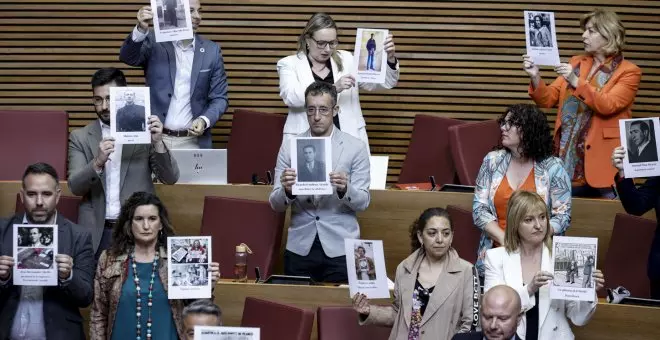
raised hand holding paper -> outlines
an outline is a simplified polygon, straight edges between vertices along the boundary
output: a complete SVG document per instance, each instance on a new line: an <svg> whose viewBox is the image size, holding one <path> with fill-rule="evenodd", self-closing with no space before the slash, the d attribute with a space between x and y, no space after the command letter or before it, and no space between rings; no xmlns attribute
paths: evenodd
<svg viewBox="0 0 660 340"><path fill-rule="evenodd" d="M556 299L582 301L594 301L596 284L593 277L594 272L596 268L598 240L597 238L553 236L553 252L552 250L554 276L550 288L550 299Z"/></svg>
<svg viewBox="0 0 660 340"><path fill-rule="evenodd" d="M349 286L349 293L351 298L359 292L365 295L370 299L379 298L390 298L390 294L388 286L388 279L386 274L383 245L382 240L371 240L345 239L345 248Z"/></svg>
<svg viewBox="0 0 660 340"><path fill-rule="evenodd" d="M297 137L291 139L291 166L296 172L296 182L292 187L292 195L329 195L333 193L333 189L330 181L329 174L332 168L332 152L331 141L329 137Z"/></svg>
<svg viewBox="0 0 660 340"><path fill-rule="evenodd" d="M168 299L190 299L211 298L212 294L212 284L210 267L212 250L210 236L193 236L189 237L168 237Z"/></svg>
<svg viewBox="0 0 660 340"><path fill-rule="evenodd" d="M555 66L560 64L556 35L554 13L550 12L524 11L524 16L526 39L526 43L527 55L532 57L536 65Z"/></svg>
<svg viewBox="0 0 660 340"><path fill-rule="evenodd" d="M658 154L658 140L660 140L660 121L657 116L652 118L626 119L619 120L621 144L626 150L626 154L623 160L624 173L626 178L649 177L660 176L660 166Z"/></svg>
<svg viewBox="0 0 660 340"><path fill-rule="evenodd" d="M14 264L12 277L14 285L34 286L58 286L58 270L55 258L57 254L58 244L58 225L43 225L15 224L13 227L13 244Z"/></svg>
<svg viewBox="0 0 660 340"><path fill-rule="evenodd" d="M384 29L368 29L358 28L356 36L354 53L355 65L357 65L357 75L356 80L359 82L384 84L387 70L387 54L384 49L384 42L388 35L388 30Z"/></svg>
<svg viewBox="0 0 660 340"><path fill-rule="evenodd" d="M194 35L192 25L189 0L151 0L151 7L153 11L153 21L154 31L157 42L177 41L179 40L192 39Z"/></svg>
<svg viewBox="0 0 660 340"><path fill-rule="evenodd" d="M110 87L110 126L111 136L115 138L116 143L121 144L147 144L151 142L151 134L148 127L148 118L150 115L150 96L148 87Z"/></svg>

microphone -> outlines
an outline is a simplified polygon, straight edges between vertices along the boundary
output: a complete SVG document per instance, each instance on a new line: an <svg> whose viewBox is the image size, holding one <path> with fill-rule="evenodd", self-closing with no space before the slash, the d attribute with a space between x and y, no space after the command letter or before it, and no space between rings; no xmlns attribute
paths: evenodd
<svg viewBox="0 0 660 340"><path fill-rule="evenodd" d="M260 283L261 281L260 269L259 267L255 267L255 277L256 275L255 283Z"/></svg>
<svg viewBox="0 0 660 340"><path fill-rule="evenodd" d="M273 182L273 177L271 171L269 170L270 171L266 171L267 180L267 184L270 185L271 185L275 182Z"/></svg>

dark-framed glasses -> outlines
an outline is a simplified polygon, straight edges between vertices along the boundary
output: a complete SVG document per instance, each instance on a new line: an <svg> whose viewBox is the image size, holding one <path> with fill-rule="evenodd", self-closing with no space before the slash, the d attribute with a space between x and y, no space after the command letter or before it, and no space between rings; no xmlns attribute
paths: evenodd
<svg viewBox="0 0 660 340"><path fill-rule="evenodd" d="M310 39L314 41L318 49L325 49L328 45L331 49L335 49L338 46L339 42L337 39L330 41L318 41L311 36L310 35Z"/></svg>

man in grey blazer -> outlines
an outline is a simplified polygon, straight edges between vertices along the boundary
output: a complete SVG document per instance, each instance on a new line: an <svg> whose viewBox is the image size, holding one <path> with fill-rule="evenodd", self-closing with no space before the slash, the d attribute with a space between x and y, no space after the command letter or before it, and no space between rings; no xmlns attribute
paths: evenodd
<svg viewBox="0 0 660 340"><path fill-rule="evenodd" d="M270 204L275 211L283 212L291 205L291 220L288 232L285 256L285 274L290 275L309 276L317 282L347 282L347 274L344 242L344 238L359 238L359 228L356 212L365 210L369 204L370 167L367 147L364 142L334 127L333 116L338 114L337 93L333 85L322 82L314 82L305 90L305 103L310 129L297 136L302 137L331 137L332 153L332 172L328 173L334 190L332 195L318 196L293 196L292 185L296 183L296 171L290 167L292 163L289 143L283 142L278 156L275 174L279 181L275 183L269 198Z"/></svg>
<svg viewBox="0 0 660 340"><path fill-rule="evenodd" d="M20 196L25 212L14 216L8 220L0 222L0 339L61 339L84 340L83 320L79 309L89 306L93 298L93 283L95 264L89 230L73 223L57 213L56 207L61 191L56 170L46 163L37 163L28 166L23 176ZM58 229L57 255L53 259L57 267L58 275L57 286L24 286L14 285L12 274L13 260L13 224L57 225Z"/></svg>
<svg viewBox="0 0 660 340"><path fill-rule="evenodd" d="M84 127L71 132L69 138L68 161L68 185L72 193L83 198L80 206L78 223L84 227L90 228L96 259L110 245L112 229L120 212L121 204L133 193L139 191L154 192L152 173L164 184L174 184L178 180L179 170L175 160L171 155L162 140L162 124L157 116L151 115L148 122L151 133L151 144L141 144L121 145L116 143L110 135L109 120L109 89L113 86L126 86L126 78L120 70L113 68L105 68L97 71L92 78L93 101L98 119Z"/></svg>
<svg viewBox="0 0 660 340"><path fill-rule="evenodd" d="M153 13L150 6L141 7L137 15L138 23L125 40L120 50L120 60L129 65L143 67L146 85L150 88L152 113L158 116L164 124L164 141L169 148L212 148L211 129L226 110L228 105L227 91L228 87L220 46L196 33L201 22L200 5L199 0L190 0L190 7L193 30L195 34L193 39L173 42L156 42L154 33L149 31L149 25L152 21Z"/></svg>

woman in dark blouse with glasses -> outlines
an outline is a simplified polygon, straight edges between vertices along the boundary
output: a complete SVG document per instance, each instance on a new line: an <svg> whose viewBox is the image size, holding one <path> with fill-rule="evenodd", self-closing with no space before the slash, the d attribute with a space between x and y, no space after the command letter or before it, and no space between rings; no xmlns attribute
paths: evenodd
<svg viewBox="0 0 660 340"><path fill-rule="evenodd" d="M317 13L311 17L298 40L298 49L297 54L286 57L278 61L277 68L280 79L280 95L284 102L290 108L284 130L285 141L289 137L302 133L309 129L309 124L306 117L304 91L313 81L322 81L334 84L338 93L339 114L335 118L334 124L342 131L362 140L368 145L365 121L360 107L358 87L369 91L380 89L389 89L396 86L399 76L399 66L395 54L395 49L392 34L386 38L382 47L387 54L387 67L385 83L381 84L369 83L356 83L355 74L358 68L354 65L353 56L349 51L337 50L338 45L337 28L333 19L325 13ZM377 44L375 55L377 59L380 52Z"/></svg>

